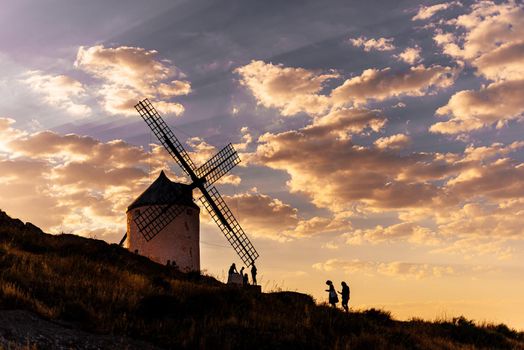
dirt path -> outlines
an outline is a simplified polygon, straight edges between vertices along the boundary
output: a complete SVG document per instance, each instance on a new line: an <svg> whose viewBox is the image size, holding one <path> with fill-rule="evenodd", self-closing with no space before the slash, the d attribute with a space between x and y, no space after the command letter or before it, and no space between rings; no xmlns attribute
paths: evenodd
<svg viewBox="0 0 524 350"><path fill-rule="evenodd" d="M0 349L12 350L25 349L40 349L67 350L72 349L91 350L100 349L159 350L161 349L146 343L127 338L115 337L108 335L98 335L89 333L75 329L66 324L61 324L45 320L29 312L21 310L0 310Z"/></svg>

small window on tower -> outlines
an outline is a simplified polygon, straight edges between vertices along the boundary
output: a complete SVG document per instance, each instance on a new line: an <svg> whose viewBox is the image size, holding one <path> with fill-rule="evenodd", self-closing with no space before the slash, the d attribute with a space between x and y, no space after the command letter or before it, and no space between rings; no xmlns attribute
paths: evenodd
<svg viewBox="0 0 524 350"><path fill-rule="evenodd" d="M189 227L187 222L184 222L186 230L189 231Z"/></svg>

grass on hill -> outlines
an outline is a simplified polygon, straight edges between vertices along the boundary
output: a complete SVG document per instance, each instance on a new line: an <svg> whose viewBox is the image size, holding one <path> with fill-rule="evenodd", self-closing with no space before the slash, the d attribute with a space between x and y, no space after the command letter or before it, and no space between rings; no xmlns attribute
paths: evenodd
<svg viewBox="0 0 524 350"><path fill-rule="evenodd" d="M0 309L27 309L47 319L66 321L81 329L96 333L123 335L168 348L339 349L524 349L524 334L515 331L502 324L480 326L462 317L433 323L420 320L402 322L393 320L388 312L374 309L347 314L324 305L317 305L311 296L291 292L259 293L239 288L231 288L212 278L194 273L184 274L127 251L117 245L71 235L47 235L36 227L10 218L0 211Z"/></svg>

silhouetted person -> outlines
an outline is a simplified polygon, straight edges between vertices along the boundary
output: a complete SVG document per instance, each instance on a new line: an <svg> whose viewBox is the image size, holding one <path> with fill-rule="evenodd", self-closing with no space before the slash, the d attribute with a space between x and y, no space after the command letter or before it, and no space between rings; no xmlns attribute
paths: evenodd
<svg viewBox="0 0 524 350"><path fill-rule="evenodd" d="M327 280L326 283L329 287L329 289L325 291L329 292L329 302L335 309L338 302L338 297L332 282L333 281Z"/></svg>
<svg viewBox="0 0 524 350"><path fill-rule="evenodd" d="M341 294L342 300L342 306L347 313L349 311L348 304L350 297L350 289L348 285L344 282L345 281L341 282L342 290L343 291L338 293Z"/></svg>
<svg viewBox="0 0 524 350"><path fill-rule="evenodd" d="M240 271L241 272L239 272L241 276L244 276L244 271L245 267L243 266Z"/></svg>
<svg viewBox="0 0 524 350"><path fill-rule="evenodd" d="M242 275L243 277L243 286L247 286L249 284L248 279L248 274L246 273Z"/></svg>
<svg viewBox="0 0 524 350"><path fill-rule="evenodd" d="M231 275L239 272L237 271L235 263L233 263L229 269L229 273L228 271L229 275Z"/></svg>
<svg viewBox="0 0 524 350"><path fill-rule="evenodd" d="M257 281L256 277L257 273L257 269L254 263L253 262L251 270L252 282L253 285L257 285Z"/></svg>

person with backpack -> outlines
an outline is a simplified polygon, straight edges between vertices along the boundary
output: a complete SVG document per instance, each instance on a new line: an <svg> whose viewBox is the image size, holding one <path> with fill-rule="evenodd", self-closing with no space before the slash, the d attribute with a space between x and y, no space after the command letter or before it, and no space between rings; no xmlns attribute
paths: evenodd
<svg viewBox="0 0 524 350"><path fill-rule="evenodd" d="M329 292L329 302L335 309L338 302L338 297L332 282L333 281L327 280L326 283L329 287L329 289L325 291Z"/></svg>
<svg viewBox="0 0 524 350"><path fill-rule="evenodd" d="M343 281L342 283L341 281L342 291L337 293L341 294L342 300L342 306L346 312L349 312L348 301L349 303L350 295L350 289L348 285Z"/></svg>

